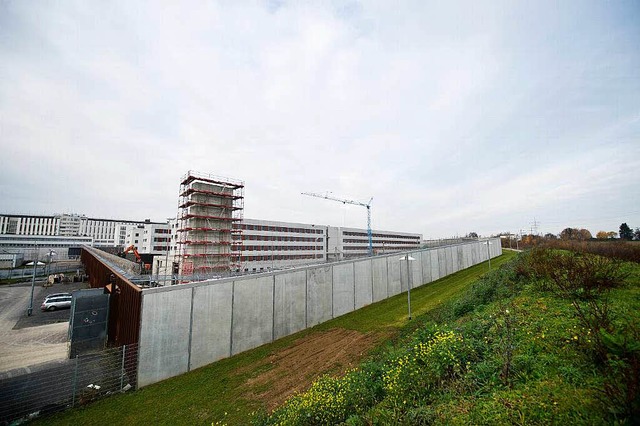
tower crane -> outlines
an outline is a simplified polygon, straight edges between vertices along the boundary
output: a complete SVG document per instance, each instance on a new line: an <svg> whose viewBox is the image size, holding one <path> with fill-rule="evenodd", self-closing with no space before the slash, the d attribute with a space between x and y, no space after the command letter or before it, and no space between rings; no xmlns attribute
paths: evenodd
<svg viewBox="0 0 640 426"><path fill-rule="evenodd" d="M326 194L322 194L306 192L302 192L301 194L304 195L316 197L334 201L340 202L344 204L348 204L366 207L367 211L367 224L368 246L368 254L373 256L372 232L371 227L371 203L374 197L371 197L368 203L365 203L357 201L342 199L333 197Z"/></svg>

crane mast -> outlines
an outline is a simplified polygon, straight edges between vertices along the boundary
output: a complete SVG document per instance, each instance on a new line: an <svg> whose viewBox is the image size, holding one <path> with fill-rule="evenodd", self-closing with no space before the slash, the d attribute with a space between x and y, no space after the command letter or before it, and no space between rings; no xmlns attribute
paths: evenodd
<svg viewBox="0 0 640 426"><path fill-rule="evenodd" d="M368 254L373 256L372 232L371 227L371 203L374 197L371 197L368 203L351 200L342 199L330 196L328 194L322 194L306 192L302 192L301 194L304 195L316 197L343 203L344 204L348 204L366 207L367 211L367 224L368 246Z"/></svg>

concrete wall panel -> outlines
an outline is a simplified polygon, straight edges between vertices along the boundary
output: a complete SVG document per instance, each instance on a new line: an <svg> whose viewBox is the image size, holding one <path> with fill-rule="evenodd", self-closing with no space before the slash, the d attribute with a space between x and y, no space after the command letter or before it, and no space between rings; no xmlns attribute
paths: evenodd
<svg viewBox="0 0 640 426"><path fill-rule="evenodd" d="M233 287L232 282L224 283L194 288L193 307L190 370L203 366L229 356L231 352L231 328L232 306L232 293Z"/></svg>
<svg viewBox="0 0 640 426"><path fill-rule="evenodd" d="M453 247L447 247L445 248L446 254L446 274L449 275L453 273L454 273L453 264Z"/></svg>
<svg viewBox="0 0 640 426"><path fill-rule="evenodd" d="M306 271L293 271L283 274L275 275L274 327L274 340L289 335L306 328Z"/></svg>
<svg viewBox="0 0 640 426"><path fill-rule="evenodd" d="M390 297L399 294L402 290L401 278L400 271L400 262L399 260L401 256L395 256L393 255L386 258L387 262L388 284L388 296Z"/></svg>
<svg viewBox="0 0 640 426"><path fill-rule="evenodd" d="M473 265L471 255L471 247L468 245L463 245L462 248L463 248L464 260L464 268L467 268Z"/></svg>
<svg viewBox="0 0 640 426"><path fill-rule="evenodd" d="M273 325L274 279L272 275L255 278L247 278L234 281L233 319L232 324L232 354L236 354L272 341L273 335Z"/></svg>
<svg viewBox="0 0 640 426"><path fill-rule="evenodd" d="M354 262L355 274L355 309L358 309L364 306L371 304L373 301L372 266L372 260Z"/></svg>
<svg viewBox="0 0 640 426"><path fill-rule="evenodd" d="M432 282L431 272L431 251L423 251L419 253L421 257L422 275L423 279L425 285L426 284Z"/></svg>
<svg viewBox="0 0 640 426"><path fill-rule="evenodd" d="M190 322L192 294L192 288L176 289L176 291L143 295L139 348L138 386L142 387L183 373L188 372Z"/></svg>
<svg viewBox="0 0 640 426"><path fill-rule="evenodd" d="M451 257L452 261L451 269L451 273L454 273L460 270L458 266L458 247L455 247L455 246L450 248Z"/></svg>
<svg viewBox="0 0 640 426"><path fill-rule="evenodd" d="M388 283L387 260L386 258L373 258L372 261L373 289L373 301L376 302L388 298L387 287Z"/></svg>
<svg viewBox="0 0 640 426"><path fill-rule="evenodd" d="M410 262L410 268L412 275L411 284L412 288L421 287L424 283L422 271L422 257L420 252L413 252L409 255L416 260Z"/></svg>
<svg viewBox="0 0 640 426"><path fill-rule="evenodd" d="M437 251L438 257L439 277L443 277L447 275L446 270L446 252L445 248L438 248Z"/></svg>
<svg viewBox="0 0 640 426"><path fill-rule="evenodd" d="M315 325L326 321L332 318L333 307L332 276L332 266L308 269L307 272L307 327L311 327Z"/></svg>
<svg viewBox="0 0 640 426"><path fill-rule="evenodd" d="M354 310L355 298L354 289L355 291L354 272L354 263L347 263L345 264L337 264L333 266L333 316L334 318Z"/></svg>
<svg viewBox="0 0 640 426"><path fill-rule="evenodd" d="M437 249L433 249L429 250L429 254L430 252L431 276L432 282L435 281L441 277L440 274L439 264L438 253Z"/></svg>

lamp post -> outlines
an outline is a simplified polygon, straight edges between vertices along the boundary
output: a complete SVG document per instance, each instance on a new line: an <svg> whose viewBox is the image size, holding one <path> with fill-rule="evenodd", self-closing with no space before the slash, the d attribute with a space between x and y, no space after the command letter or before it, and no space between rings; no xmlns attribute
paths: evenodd
<svg viewBox="0 0 640 426"><path fill-rule="evenodd" d="M35 261L26 264L29 265L33 264L32 285L31 284L30 301L29 306L27 310L27 315L30 316L32 315L33 307L33 299L35 283L36 271L37 265L45 265L44 263L37 261L37 256Z"/></svg>
<svg viewBox="0 0 640 426"><path fill-rule="evenodd" d="M48 274L44 274L47 275L51 273L51 269L52 257L57 254L54 250L50 249L48 255L48 260L49 258L48 265Z"/></svg>
<svg viewBox="0 0 640 426"><path fill-rule="evenodd" d="M491 263L490 250L489 246L493 244L488 240L486 240L487 249L489 265L489 271L491 271Z"/></svg>
<svg viewBox="0 0 640 426"><path fill-rule="evenodd" d="M411 310L411 301L410 297L411 281L411 275L410 271L409 264L410 261L414 261L415 259L408 254L399 259L401 262L406 260L407 268L407 287L408 309L408 317L410 321L412 319Z"/></svg>

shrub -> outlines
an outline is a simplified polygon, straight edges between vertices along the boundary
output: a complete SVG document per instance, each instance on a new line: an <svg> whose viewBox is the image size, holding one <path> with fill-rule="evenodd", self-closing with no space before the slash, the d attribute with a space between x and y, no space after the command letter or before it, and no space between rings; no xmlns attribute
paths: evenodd
<svg viewBox="0 0 640 426"><path fill-rule="evenodd" d="M636 324L628 323L613 333L602 332L601 342L607 351L606 378L604 385L604 393L609 410L615 415L624 419L640 419L640 330Z"/></svg>
<svg viewBox="0 0 640 426"><path fill-rule="evenodd" d="M559 249L582 253L588 253L619 260L640 263L640 244L623 241L578 241L548 240L541 247L553 249Z"/></svg>
<svg viewBox="0 0 640 426"><path fill-rule="evenodd" d="M326 375L316 380L306 392L293 396L281 407L275 411L270 417L257 420L255 424L312 425L321 425L341 423L349 419L349 424L357 424L357 415L366 412L377 401L382 398L382 381L380 377L382 373L382 366L374 362L370 362L363 365L361 369L354 369L349 371L342 377L334 377Z"/></svg>
<svg viewBox="0 0 640 426"><path fill-rule="evenodd" d="M392 406L402 408L413 406L415 402L429 400L429 395L445 383L461 375L465 369L466 353L462 337L452 331L435 331L429 340L414 345L408 353L398 359L394 360L383 376L386 399Z"/></svg>

